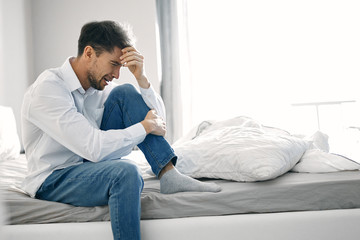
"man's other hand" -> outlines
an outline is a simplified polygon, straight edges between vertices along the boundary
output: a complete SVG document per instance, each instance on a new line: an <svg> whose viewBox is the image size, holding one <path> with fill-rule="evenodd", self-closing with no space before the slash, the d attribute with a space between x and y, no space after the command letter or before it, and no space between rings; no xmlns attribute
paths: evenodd
<svg viewBox="0 0 360 240"><path fill-rule="evenodd" d="M152 134L160 136L165 136L166 132L166 124L163 119L159 116L157 115L155 110L150 110L147 114L145 118L141 123L144 127L147 134Z"/></svg>

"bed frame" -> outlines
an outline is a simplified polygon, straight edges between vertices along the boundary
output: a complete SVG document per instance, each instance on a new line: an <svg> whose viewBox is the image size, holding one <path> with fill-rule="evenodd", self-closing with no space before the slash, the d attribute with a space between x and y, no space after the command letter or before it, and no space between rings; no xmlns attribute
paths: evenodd
<svg viewBox="0 0 360 240"><path fill-rule="evenodd" d="M311 239L322 240L336 240L341 239L352 240L359 239L360 235L360 209L348 209L344 210L336 210L293 212L258 214L245 214L209 217L176 218L172 219L146 220L141 220L141 231L143 240L166 240L170 239L175 240L202 240L200 239L213 240L223 239L230 240L266 240L270 239L283 240L307 240ZM88 223L66 223L44 224L14 225L7 225L2 228L3 237L0 239L9 240L90 240L113 240L111 229L110 222L90 222Z"/></svg>

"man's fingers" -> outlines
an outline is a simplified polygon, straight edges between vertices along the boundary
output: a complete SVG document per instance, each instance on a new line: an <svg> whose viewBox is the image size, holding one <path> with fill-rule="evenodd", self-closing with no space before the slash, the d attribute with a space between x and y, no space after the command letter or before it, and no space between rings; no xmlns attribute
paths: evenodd
<svg viewBox="0 0 360 240"><path fill-rule="evenodd" d="M120 60L124 59L130 56L137 56L141 59L144 59L144 55L143 57L137 50L132 47L127 48L123 49L122 50L123 54L121 55Z"/></svg>
<svg viewBox="0 0 360 240"><path fill-rule="evenodd" d="M139 63L142 64L143 64L143 59L145 59L141 56L135 55L131 55L129 56L128 56L124 58L122 58L121 63L122 64L126 66L134 65Z"/></svg>
<svg viewBox="0 0 360 240"><path fill-rule="evenodd" d="M121 50L123 53L129 52L132 51L138 52L136 48L132 46L128 46L130 47L126 47Z"/></svg>
<svg viewBox="0 0 360 240"><path fill-rule="evenodd" d="M124 54L120 57L120 61L121 60L125 59L131 57L135 56L133 57L138 57L138 58L143 60L144 58L144 56L137 52L128 52Z"/></svg>

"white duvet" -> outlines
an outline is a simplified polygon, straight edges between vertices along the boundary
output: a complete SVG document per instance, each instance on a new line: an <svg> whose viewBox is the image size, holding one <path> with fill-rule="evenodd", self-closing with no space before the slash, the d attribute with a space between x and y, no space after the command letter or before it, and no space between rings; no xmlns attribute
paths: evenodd
<svg viewBox="0 0 360 240"><path fill-rule="evenodd" d="M347 170L358 170L360 166L359 164L351 160L338 155L328 153L327 135L318 132L308 139L293 136L285 131L280 129L263 126L251 118L245 117L238 117L230 120L215 122L205 121L198 125L187 135L175 143L173 147L179 158L176 166L181 173L197 178L217 178L236 181L243 181L248 182L269 180L277 177L291 170L297 172L329 172Z"/></svg>

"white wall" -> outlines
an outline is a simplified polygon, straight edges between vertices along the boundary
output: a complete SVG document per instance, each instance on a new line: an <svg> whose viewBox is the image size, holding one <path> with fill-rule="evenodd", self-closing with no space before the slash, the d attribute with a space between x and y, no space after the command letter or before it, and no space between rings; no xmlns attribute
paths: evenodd
<svg viewBox="0 0 360 240"><path fill-rule="evenodd" d="M3 103L5 99L4 97L4 93L3 88L4 90L3 73L3 16L3 1L1 0L0 3L0 103Z"/></svg>
<svg viewBox="0 0 360 240"><path fill-rule="evenodd" d="M3 47L2 42L3 42L2 38L3 28L3 21L2 17L3 7L3 3L4 2L0 1L0 103L3 102L4 96L3 90L4 88L2 78L3 80ZM4 208L2 200L1 191L0 193L0 238L2 235L2 229L1 229L4 222L4 212L3 214Z"/></svg>
<svg viewBox="0 0 360 240"><path fill-rule="evenodd" d="M30 13L29 8L29 2L25 0L0 0L2 5L0 12L1 21L0 34L0 73L0 92L1 96L0 101L0 105L3 105L12 107L17 121L18 131L20 135L20 111L23 95L29 83L29 76L31 73L31 46L28 44L31 43L31 38L29 32Z"/></svg>
<svg viewBox="0 0 360 240"><path fill-rule="evenodd" d="M20 112L23 96L26 89L36 78L41 72L48 68L61 66L68 56L77 56L77 42L81 27L86 23L93 20L113 20L123 22L127 22L132 26L137 39L136 48L145 56L146 72L155 89L159 93L160 85L158 71L157 53L156 16L155 0L75 0L0 0L0 105L9 106L13 108L17 122L18 130L20 135ZM125 68L121 72L120 82L136 83L133 77Z"/></svg>

